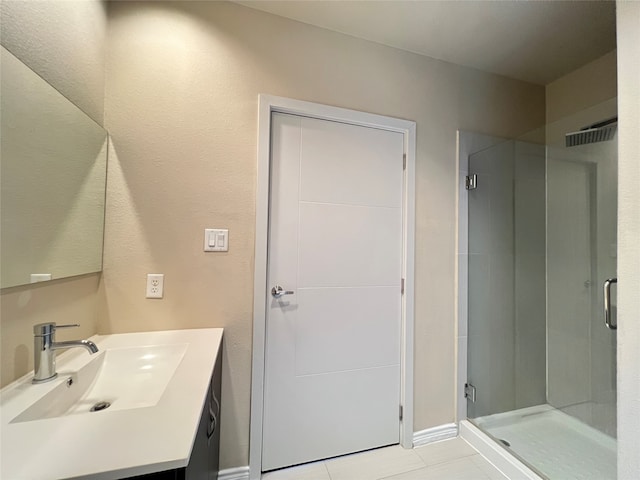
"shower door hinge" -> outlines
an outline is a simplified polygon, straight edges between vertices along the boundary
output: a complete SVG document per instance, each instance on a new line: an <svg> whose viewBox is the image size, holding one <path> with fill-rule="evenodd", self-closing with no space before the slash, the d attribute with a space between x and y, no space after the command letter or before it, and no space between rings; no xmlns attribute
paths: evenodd
<svg viewBox="0 0 640 480"><path fill-rule="evenodd" d="M476 399L476 387L469 383L465 383L464 390L464 397L466 398L473 403L475 403Z"/></svg>
<svg viewBox="0 0 640 480"><path fill-rule="evenodd" d="M403 277L401 280L401 294L404 294L405 292L405 280Z"/></svg>
<svg viewBox="0 0 640 480"><path fill-rule="evenodd" d="M465 186L466 190L472 190L477 188L477 174L470 174L472 175L467 175L465 178Z"/></svg>
<svg viewBox="0 0 640 480"><path fill-rule="evenodd" d="M403 419L403 407L401 404L399 407L399 420L402 421Z"/></svg>
<svg viewBox="0 0 640 480"><path fill-rule="evenodd" d="M406 170L406 153L403 153L403 170Z"/></svg>

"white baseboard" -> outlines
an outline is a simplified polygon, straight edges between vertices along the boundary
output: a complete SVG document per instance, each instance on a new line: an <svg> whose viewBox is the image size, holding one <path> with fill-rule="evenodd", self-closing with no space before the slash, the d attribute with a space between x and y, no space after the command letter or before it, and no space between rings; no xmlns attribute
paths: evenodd
<svg viewBox="0 0 640 480"><path fill-rule="evenodd" d="M413 435L413 448L425 445L430 443L452 438L455 438L458 434L458 426L454 423L450 423L416 432Z"/></svg>
<svg viewBox="0 0 640 480"><path fill-rule="evenodd" d="M506 451L474 425L467 420L460 421L460 436L475 448L484 457L509 478L527 480L543 480L540 476Z"/></svg>
<svg viewBox="0 0 640 480"><path fill-rule="evenodd" d="M542 478L503 449L470 422L462 420L459 429L455 422L419 431L413 433L413 448L456 437L459 431L461 437L469 443L497 468L509 478L516 478L525 480L542 480ZM250 480L250 466L243 466L219 471L217 480Z"/></svg>
<svg viewBox="0 0 640 480"><path fill-rule="evenodd" d="M250 470L248 465L243 467L236 467L230 469L220 470L218 474L218 480L249 480L250 476L249 475Z"/></svg>
<svg viewBox="0 0 640 480"><path fill-rule="evenodd" d="M413 448L431 443L456 437L458 434L458 426L454 423L450 423L413 433ZM218 474L218 480L249 480L250 476L250 470L249 466L245 466L222 470Z"/></svg>

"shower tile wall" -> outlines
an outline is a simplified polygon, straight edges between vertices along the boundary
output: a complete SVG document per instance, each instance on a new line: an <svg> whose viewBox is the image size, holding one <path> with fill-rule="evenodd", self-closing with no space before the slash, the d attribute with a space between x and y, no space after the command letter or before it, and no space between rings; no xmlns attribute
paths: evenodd
<svg viewBox="0 0 640 480"><path fill-rule="evenodd" d="M470 171L478 175L478 188L468 193L469 208L468 281L468 320L469 350L468 377L477 389L477 402L469 405L469 417L491 414L538 404L545 402L545 295L544 246L545 235L544 200L544 146L512 141L506 141L471 155Z"/></svg>

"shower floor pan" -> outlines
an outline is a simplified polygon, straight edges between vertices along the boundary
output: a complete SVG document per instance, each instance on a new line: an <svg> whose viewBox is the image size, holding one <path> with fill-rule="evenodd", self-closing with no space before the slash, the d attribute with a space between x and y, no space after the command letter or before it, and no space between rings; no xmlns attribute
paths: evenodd
<svg viewBox="0 0 640 480"><path fill-rule="evenodd" d="M616 440L607 435L548 405L540 405L518 410L476 418L474 423L497 440L511 445L507 448L551 480L615 480L617 471L616 460Z"/></svg>

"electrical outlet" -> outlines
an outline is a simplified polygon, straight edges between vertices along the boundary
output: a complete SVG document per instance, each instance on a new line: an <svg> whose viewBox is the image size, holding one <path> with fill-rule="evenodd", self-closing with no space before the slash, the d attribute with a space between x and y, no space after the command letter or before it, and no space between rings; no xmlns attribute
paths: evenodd
<svg viewBox="0 0 640 480"><path fill-rule="evenodd" d="M163 294L164 274L147 274L146 293L146 298L163 298Z"/></svg>

